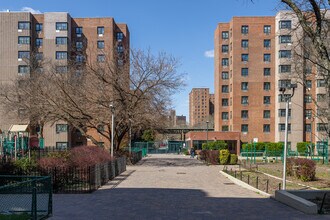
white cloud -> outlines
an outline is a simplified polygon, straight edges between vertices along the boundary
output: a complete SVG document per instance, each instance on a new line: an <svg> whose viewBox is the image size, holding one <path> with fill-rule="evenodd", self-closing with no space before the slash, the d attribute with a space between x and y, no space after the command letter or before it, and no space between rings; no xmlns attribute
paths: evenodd
<svg viewBox="0 0 330 220"><path fill-rule="evenodd" d="M209 50L204 52L204 56L208 58L213 58L214 56L214 50Z"/></svg>
<svg viewBox="0 0 330 220"><path fill-rule="evenodd" d="M38 10L33 9L33 8L28 7L25 7L21 8L21 11L25 12L29 12L33 14L41 14L42 12Z"/></svg>

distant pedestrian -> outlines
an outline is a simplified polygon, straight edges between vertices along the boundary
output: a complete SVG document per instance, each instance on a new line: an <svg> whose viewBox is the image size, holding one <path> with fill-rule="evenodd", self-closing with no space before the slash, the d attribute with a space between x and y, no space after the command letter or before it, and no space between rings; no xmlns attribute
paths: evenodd
<svg viewBox="0 0 330 220"><path fill-rule="evenodd" d="M195 154L195 150L193 146L190 150L191 159L192 158L194 158Z"/></svg>

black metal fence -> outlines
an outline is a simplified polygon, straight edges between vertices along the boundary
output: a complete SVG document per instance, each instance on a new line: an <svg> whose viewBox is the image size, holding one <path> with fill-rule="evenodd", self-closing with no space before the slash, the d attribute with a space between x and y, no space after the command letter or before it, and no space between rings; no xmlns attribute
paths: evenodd
<svg viewBox="0 0 330 220"><path fill-rule="evenodd" d="M260 174L260 173L250 170L251 171L247 171L228 169L228 167L224 167L223 171L228 174L252 186L260 190L270 194L274 194L276 190L280 190L281 188L281 183L279 180L275 180L267 178L263 178Z"/></svg>
<svg viewBox="0 0 330 220"><path fill-rule="evenodd" d="M126 157L121 157L103 164L99 164L82 168L76 167L57 167L49 169L39 168L27 171L19 170L13 170L12 174L17 175L40 176L50 176L52 180L52 188L54 193L88 193L92 192L96 190L103 185L126 170Z"/></svg>
<svg viewBox="0 0 330 220"><path fill-rule="evenodd" d="M26 176L16 176L0 175L0 219L33 219L33 220L45 218L52 214L52 193L51 178L47 176L48 177Z"/></svg>

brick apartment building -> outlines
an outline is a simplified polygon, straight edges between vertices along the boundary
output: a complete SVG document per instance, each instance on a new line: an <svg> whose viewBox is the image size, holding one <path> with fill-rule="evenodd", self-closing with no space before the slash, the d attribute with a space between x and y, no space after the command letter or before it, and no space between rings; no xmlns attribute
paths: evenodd
<svg viewBox="0 0 330 220"><path fill-rule="evenodd" d="M29 65L23 58L29 57L33 54L41 59L46 59L50 60L56 64L56 71L63 73L68 72L68 64L69 60L73 60L83 63L85 59L94 60L104 59L104 54L110 51L122 52L129 48L129 31L126 24L117 24L113 18L72 18L67 12L53 12L41 14L32 14L28 12L0 12L0 55L0 83L11 83L20 75L29 73ZM60 121L52 125L45 125L44 130L45 146L55 146L59 148L64 148L84 144L88 141L80 135L75 129L70 129L69 125L64 121ZM8 119L6 115L0 114L0 130L7 131L12 124L30 123L21 121L17 118ZM90 131L100 143L108 146L110 144L100 138L94 131Z"/></svg>
<svg viewBox="0 0 330 220"><path fill-rule="evenodd" d="M318 119L313 120L316 111L315 106L312 102L312 96L316 101L317 94L321 94L325 91L322 87L322 79L315 79L315 69L310 64L306 63L303 69L308 70L312 73L308 78L300 79L296 76L293 54L297 51L298 39L301 39L302 31L296 28L297 19L288 12L282 11L275 16L259 17L233 17L229 23L218 23L214 36L215 44L215 73L214 77L215 81L215 131L241 131L241 142L250 142L254 138L258 138L259 142L283 142L285 127L285 101L278 89L284 84L300 82L290 103L289 118L289 144L294 151L297 142L311 141L311 131L313 137L320 137L312 139L315 144L322 136L322 128Z"/></svg>
<svg viewBox="0 0 330 220"><path fill-rule="evenodd" d="M206 123L208 120L209 124L209 128L213 128L214 103L214 94L210 94L209 92L209 88L193 88L189 94L189 123L191 127L205 128L206 127Z"/></svg>

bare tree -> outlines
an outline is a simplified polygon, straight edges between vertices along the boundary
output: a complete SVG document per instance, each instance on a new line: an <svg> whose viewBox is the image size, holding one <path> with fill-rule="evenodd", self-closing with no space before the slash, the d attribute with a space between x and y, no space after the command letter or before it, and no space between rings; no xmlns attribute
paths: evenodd
<svg viewBox="0 0 330 220"><path fill-rule="evenodd" d="M177 72L179 61L175 58L165 53L153 55L150 50L133 50L128 54L119 56L131 57L127 63L124 58L117 59L113 53L106 54L97 62L88 59L83 64L78 64L73 60L69 62L67 69L60 69L54 64L43 65L43 74L37 73L37 68L32 68L28 76L19 78L10 86L1 88L1 97L5 99L4 103L8 110L25 109L24 118L39 124L52 123L61 120L65 121L78 130L95 144L99 143L91 131L95 131L110 142L111 138L111 115L110 104L114 105L115 123L115 145L117 150L128 131L130 122L135 130L151 129L164 126L172 95L184 86L183 75Z"/></svg>
<svg viewBox="0 0 330 220"><path fill-rule="evenodd" d="M317 98L313 98L313 99L318 111L314 112L314 116L318 118L323 124L327 124L328 125L321 128L327 132L327 136L330 137L330 38L330 24L329 1L321 0L281 0L287 10L288 8L290 14L297 19L298 23L292 32L295 32L297 37L297 44L294 48L294 61L297 75L295 76L300 79L302 83L306 85L306 79L310 79L309 75L313 73L315 79L319 79L324 82L325 90L325 94ZM314 72L310 70L314 68Z"/></svg>

